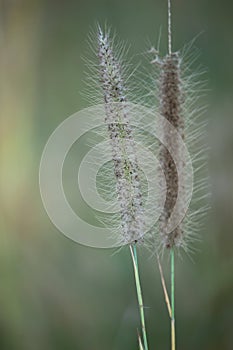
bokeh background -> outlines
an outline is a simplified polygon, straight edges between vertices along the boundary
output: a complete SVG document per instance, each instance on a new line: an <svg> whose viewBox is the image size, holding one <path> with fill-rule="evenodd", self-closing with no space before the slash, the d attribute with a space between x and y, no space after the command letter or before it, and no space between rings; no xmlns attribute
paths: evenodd
<svg viewBox="0 0 233 350"><path fill-rule="evenodd" d="M146 50L148 41L156 44L160 27L162 28L162 50L166 47L166 1L162 0L59 0L1 0L0 5L0 134L1 163L0 180L1 215L0 258L0 349L5 350L98 350L137 349L136 328L140 326L130 258L127 248L116 254L111 250L92 249L72 242L59 233L49 220L41 202L38 181L38 170L42 150L50 134L66 117L88 105L80 93L84 88L84 62L81 58L87 50L86 37L96 22L111 24L120 38L131 43L131 53L136 55ZM201 231L202 242L196 245L197 251L192 260L186 255L177 263L176 301L178 349L233 350L232 326L233 318L233 256L232 252L233 202L233 93L232 2L228 0L217 1L197 0L193 1L173 0L174 46L177 50L200 33L196 43L201 52L200 63L207 68L208 92L206 101L209 106L205 116L208 120L208 141L210 145L210 180L212 188L212 206L204 227ZM140 253L141 269L150 345L151 349L169 349L169 322L156 263L142 248ZM168 258L163 261L166 277L168 278Z"/></svg>

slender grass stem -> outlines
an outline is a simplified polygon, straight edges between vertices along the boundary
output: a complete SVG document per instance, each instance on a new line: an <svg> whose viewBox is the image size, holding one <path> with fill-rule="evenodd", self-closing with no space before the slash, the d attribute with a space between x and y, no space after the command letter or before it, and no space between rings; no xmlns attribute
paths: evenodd
<svg viewBox="0 0 233 350"><path fill-rule="evenodd" d="M135 279L137 295L139 308L141 322L142 334L143 338L144 350L148 350L148 346L146 329L144 311L144 307L142 293L140 281L139 274L138 262L136 245L134 244L135 245L130 245L130 250L132 258L134 270Z"/></svg>
<svg viewBox="0 0 233 350"><path fill-rule="evenodd" d="M159 269L161 281L163 289L165 300L167 307L170 318L172 318L171 304L170 301L167 290L164 276L162 268L159 257L158 255L157 258Z"/></svg>
<svg viewBox="0 0 233 350"><path fill-rule="evenodd" d="M175 327L175 276L174 255L174 248L171 248L170 254L171 262L171 350L175 350L176 346Z"/></svg>

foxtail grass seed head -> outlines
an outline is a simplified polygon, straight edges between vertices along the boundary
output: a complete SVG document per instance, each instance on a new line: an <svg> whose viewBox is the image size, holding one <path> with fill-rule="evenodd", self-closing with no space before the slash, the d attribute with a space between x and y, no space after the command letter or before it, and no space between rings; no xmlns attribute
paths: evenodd
<svg viewBox="0 0 233 350"><path fill-rule="evenodd" d="M161 61L160 66L161 71L159 79L160 89L159 88L160 96L159 94L160 104L160 113L165 118L175 127L180 134L184 137L184 121L182 111L182 106L184 99L181 82L180 73L180 60L177 53L173 53L168 55ZM166 180L167 192L166 199L163 212L160 217L159 224L160 222L160 231L164 246L170 248L180 243L178 243L182 238L183 232L181 224L175 228L172 232L166 233L166 227L176 202L178 193L178 174L176 166L167 148L162 145L160 147L160 159L164 172ZM163 130L165 137L172 146L178 159L182 162L182 154L180 154L179 143L176 139L176 135L171 134L166 128Z"/></svg>
<svg viewBox="0 0 233 350"><path fill-rule="evenodd" d="M103 97L105 108L105 122L107 126L111 147L112 155L112 159L114 166L114 171L116 182L116 189L117 197L120 207L122 238L123 243L129 243L137 240L143 236L144 224L142 198L139 176L139 168L135 150L135 146L134 142L133 133L130 123L129 116L127 112L127 100L126 95L127 91L123 80L121 62L117 60L116 56L114 52L113 42L110 37L109 32L105 32L105 34L99 26L97 35L98 45L99 73L99 81L102 88Z"/></svg>
<svg viewBox="0 0 233 350"><path fill-rule="evenodd" d="M195 107L199 98L199 93L203 91L202 81L199 79L202 72L192 73L190 69L190 63L185 62L187 53L173 52L162 58L158 57L158 52L154 49L150 50L155 56L152 63L159 72L156 85L158 93L159 107L159 114L173 126L185 143L190 153L194 174L198 179L201 176L199 171L205 164L205 157L206 147L203 141L203 133L206 121L200 120L203 111L203 107ZM187 166L177 134L172 132L173 129L168 127L167 123L164 123L160 129L167 143L168 148L161 144L160 147L159 156L160 164L163 170L166 181L166 200L163 210L159 219L160 245L163 248L183 247L186 251L188 249L187 244L190 240L195 238L195 223L193 219L199 220L198 214L198 210L195 208L193 213L189 213L193 210L192 206L185 215L181 215L184 209L184 203L187 196L187 189L186 185L189 180L189 175L187 172ZM206 174L203 173L200 183L194 181L194 186L193 191L195 203L199 200L198 196L203 198L208 195L206 189L207 179ZM168 224L175 206L179 205L177 215L184 218L171 232L167 231ZM168 150L170 146L175 156L176 163ZM180 194L180 200L178 201L178 194ZM193 61L197 58L190 57ZM186 49L190 52L190 46Z"/></svg>

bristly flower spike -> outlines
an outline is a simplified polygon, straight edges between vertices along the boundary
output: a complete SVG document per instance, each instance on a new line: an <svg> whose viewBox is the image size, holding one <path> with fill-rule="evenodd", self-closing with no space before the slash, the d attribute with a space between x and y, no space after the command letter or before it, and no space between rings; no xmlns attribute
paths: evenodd
<svg viewBox="0 0 233 350"><path fill-rule="evenodd" d="M182 87L180 68L180 59L178 53L172 53L167 55L164 59L160 60L159 94L160 104L160 113L179 133L184 140L184 117L183 113L184 95ZM166 146L161 145L160 154L160 161L165 175L167 191L164 209L160 218L160 231L163 243L166 248L171 248L175 246L180 246L182 238L183 232L181 225L177 226L172 232L167 233L166 229L177 199L178 193L178 176L181 184L185 180L179 178L183 175L182 172L178 174L176 165ZM167 131L165 126L163 131L168 144L172 149L180 163L179 169L182 169L182 164L183 160L176 134L171 134L170 129ZM184 189L179 189L181 194Z"/></svg>
<svg viewBox="0 0 233 350"><path fill-rule="evenodd" d="M130 123L129 116L127 112L127 100L126 95L127 91L123 82L121 62L116 59L113 50L113 44L108 33L104 33L98 26L98 55L100 68L99 71L99 78L102 88L104 100L105 112L105 122L107 126L111 146L112 158L114 165L114 172L116 180L116 190L121 212L122 237L123 243L130 243L139 240L143 235L144 225L142 199L139 177L139 169L136 154L133 133Z"/></svg>

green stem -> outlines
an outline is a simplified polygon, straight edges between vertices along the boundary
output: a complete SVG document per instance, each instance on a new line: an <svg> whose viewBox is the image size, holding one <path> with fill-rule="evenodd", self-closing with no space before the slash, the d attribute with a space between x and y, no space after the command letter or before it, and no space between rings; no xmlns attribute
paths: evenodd
<svg viewBox="0 0 233 350"><path fill-rule="evenodd" d="M174 250L172 247L170 252L171 262L171 349L174 350L175 350L176 345L175 342L175 276L174 255Z"/></svg>
<svg viewBox="0 0 233 350"><path fill-rule="evenodd" d="M130 249L133 262L134 271L136 287L138 302L140 314L141 324L143 339L144 346L144 350L148 350L147 336L145 322L144 309L142 293L139 275L138 261L137 256L137 251L135 243L132 247L132 245L130 245Z"/></svg>

